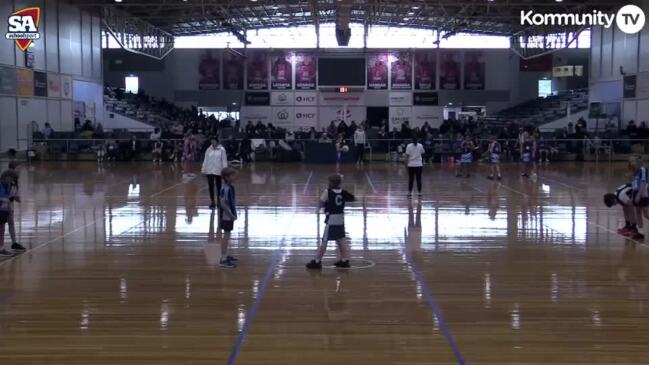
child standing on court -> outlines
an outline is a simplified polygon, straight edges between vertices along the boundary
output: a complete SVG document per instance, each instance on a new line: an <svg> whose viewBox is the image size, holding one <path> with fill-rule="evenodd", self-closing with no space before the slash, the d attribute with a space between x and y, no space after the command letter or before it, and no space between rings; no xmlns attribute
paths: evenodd
<svg viewBox="0 0 649 365"><path fill-rule="evenodd" d="M221 175L223 180L223 184L220 191L220 198L219 202L222 213L221 214L219 225L224 230L221 246L221 255L220 266L227 268L235 268L238 260L232 256L230 256L228 251L229 247L231 232L233 228L234 221L237 219L236 204L236 196L235 189L233 185L236 179L236 170L229 167L227 167L222 170Z"/></svg>
<svg viewBox="0 0 649 365"><path fill-rule="evenodd" d="M326 215L324 232L321 243L316 252L315 258L305 266L309 269L321 269L322 265L321 260L326 252L328 241L336 241L341 259L334 264L338 268L350 268L350 253L345 240L344 210L346 202L351 202L355 201L354 195L341 188L342 180L342 176L338 174L334 174L329 177L329 185L328 189L324 190L320 198L320 204L324 209Z"/></svg>
<svg viewBox="0 0 649 365"><path fill-rule="evenodd" d="M17 163L13 161L9 163L8 170L5 170L0 176L0 181L7 177L7 181L10 181L10 193L13 198L10 201L9 205L8 228L12 244L11 249L16 252L24 252L26 249L21 245L17 241L15 222L14 206L15 202L20 203L20 199L18 190L19 184L19 174L17 170Z"/></svg>
<svg viewBox="0 0 649 365"><path fill-rule="evenodd" d="M14 256L13 252L5 248L4 243L5 227L9 221L11 212L11 205L15 199L14 192L12 185L12 178L9 174L3 173L0 177L0 257L10 257Z"/></svg>
<svg viewBox="0 0 649 365"><path fill-rule="evenodd" d="M493 180L495 178L501 181L500 158L502 150L501 145L496 136L492 136L489 146L488 151L488 156L491 166L491 172L487 179Z"/></svg>

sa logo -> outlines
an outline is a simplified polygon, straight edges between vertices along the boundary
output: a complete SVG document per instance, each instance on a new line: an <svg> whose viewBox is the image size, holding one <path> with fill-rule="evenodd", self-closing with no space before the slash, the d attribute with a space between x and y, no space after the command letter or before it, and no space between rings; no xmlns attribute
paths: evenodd
<svg viewBox="0 0 649 365"><path fill-rule="evenodd" d="M40 7L30 7L14 12L8 19L8 31L6 35L6 39L15 40L16 44L20 50L24 52L32 44L33 40L41 39L38 31L38 27L40 22L41 12Z"/></svg>

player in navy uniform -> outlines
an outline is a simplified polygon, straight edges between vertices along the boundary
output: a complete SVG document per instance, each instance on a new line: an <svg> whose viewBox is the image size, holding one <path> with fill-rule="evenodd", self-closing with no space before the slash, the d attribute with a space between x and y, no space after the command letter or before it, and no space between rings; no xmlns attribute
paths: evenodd
<svg viewBox="0 0 649 365"><path fill-rule="evenodd" d="M496 178L500 181L502 179L500 167L500 163L502 150L501 144L498 141L494 135L490 142L488 149L488 155L489 161L491 165L491 172L487 179L494 180L492 179Z"/></svg>
<svg viewBox="0 0 649 365"><path fill-rule="evenodd" d="M639 239L643 238L642 234L637 231L637 222L636 211L634 206L632 192L633 194L632 184L624 184L617 188L614 193L608 193L604 195L604 202L607 207L612 207L619 204L622 208L625 221L625 226L617 230L618 233L624 236Z"/></svg>
<svg viewBox="0 0 649 365"><path fill-rule="evenodd" d="M521 161L523 164L523 173L520 175L524 177L529 177L531 174L535 158L534 154L536 149L534 140L526 131L523 135L520 147L521 151Z"/></svg>
<svg viewBox="0 0 649 365"><path fill-rule="evenodd" d="M227 268L235 268L237 265L238 259L229 255L229 245L234 223L237 219L236 202L236 194L233 184L236 180L236 170L230 167L226 167L222 170L221 175L223 182L220 192L219 204L221 209L219 227L224 231L221 243L221 255L220 266Z"/></svg>
<svg viewBox="0 0 649 365"><path fill-rule="evenodd" d="M342 176L338 174L334 174L329 177L329 188L324 191L320 198L320 203L324 210L326 215L324 232L321 243L316 252L315 258L305 266L309 269L321 269L322 265L321 261L326 251L327 247L328 241L336 241L341 259L334 264L339 268L349 268L349 249L346 244L345 239L344 210L346 203L355 201L355 196L341 188Z"/></svg>

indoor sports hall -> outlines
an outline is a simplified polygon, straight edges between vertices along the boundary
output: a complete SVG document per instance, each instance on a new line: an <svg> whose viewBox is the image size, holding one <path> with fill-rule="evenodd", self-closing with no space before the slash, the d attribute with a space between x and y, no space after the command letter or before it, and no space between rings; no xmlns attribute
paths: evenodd
<svg viewBox="0 0 649 365"><path fill-rule="evenodd" d="M649 56L648 2L549 0L372 1L172 0L7 0L0 2L0 21L7 21L0 39L0 365L332 364L649 364Z"/></svg>

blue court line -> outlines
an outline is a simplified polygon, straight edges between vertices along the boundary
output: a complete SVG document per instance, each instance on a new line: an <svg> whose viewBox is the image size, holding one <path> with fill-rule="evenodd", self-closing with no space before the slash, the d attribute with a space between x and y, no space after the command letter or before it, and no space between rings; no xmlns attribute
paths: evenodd
<svg viewBox="0 0 649 365"><path fill-rule="evenodd" d="M227 365L233 365L236 361L243 345L244 340L248 333L252 322L257 312L262 300L271 281L273 274L281 259L281 255L277 254L268 268L260 286L257 297L252 307L247 316L241 331L227 361Z"/></svg>
<svg viewBox="0 0 649 365"><path fill-rule="evenodd" d="M304 190L303 191L303 195L306 195L309 185L313 175L313 171L311 171L309 175L305 184Z"/></svg>
<svg viewBox="0 0 649 365"><path fill-rule="evenodd" d="M235 364L251 325L255 317L259 307L270 283L272 280L273 274L281 262L281 252L282 252L288 231L283 236L281 240L282 243L275 253L271 263L267 269L258 291L257 296L250 310L247 314L245 321L230 354L228 358L227 365L231 365ZM290 227L297 213L294 212L287 226ZM313 173L312 171L307 179L310 180Z"/></svg>
<svg viewBox="0 0 649 365"><path fill-rule="evenodd" d="M442 315L441 309L439 307L427 285L425 284L423 276L413 261L411 256L408 252L408 249L405 241L402 241L406 262L411 268L411 270L415 277L415 281L418 283L422 290L422 293L438 321L439 328L440 328L447 340L454 354L459 365L465 365L466 363L461 353L459 348L452 335Z"/></svg>
<svg viewBox="0 0 649 365"><path fill-rule="evenodd" d="M371 189L375 195L377 192L377 191L369 174L366 171L366 177Z"/></svg>

